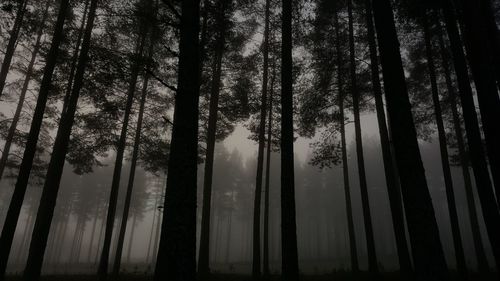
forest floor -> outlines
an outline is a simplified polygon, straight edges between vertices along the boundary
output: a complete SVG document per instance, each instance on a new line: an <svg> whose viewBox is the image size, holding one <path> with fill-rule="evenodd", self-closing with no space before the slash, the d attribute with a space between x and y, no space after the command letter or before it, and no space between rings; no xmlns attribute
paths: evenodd
<svg viewBox="0 0 500 281"><path fill-rule="evenodd" d="M299 279L302 281L324 281L328 280L345 281L371 281L370 275L366 273L361 273L355 277L350 273L346 272L340 272L338 273L319 275L304 275ZM49 276L51 275L41 277L41 281L91 281L96 280L95 275L57 275ZM250 275L227 274L212 274L211 277L208 281L251 281L252 279ZM118 281L151 281L153 276L138 275L121 275ZM399 281L404 279L396 273L384 273L379 280L388 281ZM489 278L477 276L471 274L469 280L479 280L484 281L493 280L497 280L496 275L492 274ZM6 280L9 281L17 281L21 280L21 276L12 276ZM280 276L276 275L270 277L269 281L279 281L281 280ZM451 280L462 280L455 274L453 274L455 278Z"/></svg>

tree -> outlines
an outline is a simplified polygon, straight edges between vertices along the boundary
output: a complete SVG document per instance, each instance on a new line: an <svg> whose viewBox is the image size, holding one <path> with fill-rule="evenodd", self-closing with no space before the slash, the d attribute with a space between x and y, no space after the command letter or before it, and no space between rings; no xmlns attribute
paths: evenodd
<svg viewBox="0 0 500 281"><path fill-rule="evenodd" d="M55 207L69 141L76 111L79 96L83 83L85 69L91 42L91 37L97 8L98 0L92 0L90 4L88 18L86 25L74 83L72 91L68 101L66 112L63 111L59 124L46 177L38 210L30 246L26 267L23 276L23 280L39 280L51 224Z"/></svg>
<svg viewBox="0 0 500 281"><path fill-rule="evenodd" d="M380 53L389 119L389 124L393 137L396 162L400 175L401 185L406 215L414 259L416 276L417 280L448 280L449 276L440 239L436 220L426 180L425 173L419 150L416 131L411 110L404 73L391 3L387 0L378 0L373 2L375 24Z"/></svg>
<svg viewBox="0 0 500 281"><path fill-rule="evenodd" d="M357 83L356 72L355 49L352 4L352 0L347 0L349 25L349 47L350 91L352 95L355 130L356 147L359 181L360 185L362 204L364 222L366 237L369 266L370 273L378 274L378 269L374 238L371 214L369 202L367 184L362 142L360 114L360 100L358 87Z"/></svg>
<svg viewBox="0 0 500 281"><path fill-rule="evenodd" d="M48 16L48 10L52 2L48 1L45 8L42 16L41 23L38 30L35 43L31 54L31 58L26 72L23 85L19 96L19 100L15 111L14 116L9 128L8 132L2 152L2 156L0 159L0 179L2 179L7 163L8 158L13 140L16 133L16 130L21 114L29 84L31 82L34 70L34 66L42 44L42 37L45 26ZM2 92L0 89L0 94Z"/></svg>
<svg viewBox="0 0 500 281"><path fill-rule="evenodd" d="M0 70L0 98L2 94L6 83L7 74L8 74L11 63L16 47L17 40L21 29L25 13L28 0L23 0L19 2L16 16L14 24L12 29L10 33L10 37Z"/></svg>
<svg viewBox="0 0 500 281"><path fill-rule="evenodd" d="M191 281L196 279L196 193L197 185L196 181L198 153L198 113L199 91L199 76L192 73L199 73L199 56L200 52L198 39L199 33L199 0L183 0L181 6L181 14L178 77L177 91L175 103L173 127L168 169L167 184L165 195L165 204L158 256L156 264L154 280L160 281L166 279Z"/></svg>
<svg viewBox="0 0 500 281"><path fill-rule="evenodd" d="M452 228L452 232L457 268L462 278L467 279L468 274L462 242L462 237L460 231L454 189L453 185L448 153L446 135L440 102L439 91L437 83L437 77L433 51L432 36L428 18L427 12L424 9L422 19L427 63L429 71L429 75L431 86L431 92L438 131L438 135L441 157L441 163L442 167L448 206L448 211Z"/></svg>
<svg viewBox="0 0 500 281"><path fill-rule="evenodd" d="M55 26L50 49L48 55L34 113L23 156L15 187L4 224L0 238L0 280L5 279L5 272L14 234L17 224L27 186L30 173L35 155L39 135L45 109L50 89L53 74L57 61L59 50L59 46L62 40L65 17L69 7L69 0L61 0L57 20Z"/></svg>
<svg viewBox="0 0 500 281"><path fill-rule="evenodd" d="M453 2L447 0L441 3L446 30L449 38L455 72L457 78L460 100L462 106L463 116L466 132L470 161L473 169L476 186L479 197L488 235L494 255L497 268L499 268L500 262L500 226L498 223L500 216L493 189L494 188L489 175L487 163L482 141L477 114L475 108L465 55L463 50L463 46L457 26L457 20L453 6Z"/></svg>
<svg viewBox="0 0 500 281"><path fill-rule="evenodd" d="M380 80L379 71L379 65L374 27L373 22L372 5L370 0L365 0L365 11L368 41L370 53L370 64L372 80L372 85L375 102L382 154L384 165L384 169L394 230L400 268L404 275L410 275L412 271L411 261L406 236L404 212L401 200L401 193L398 176L395 169L392 152L390 145L389 133L387 129L387 124Z"/></svg>
<svg viewBox="0 0 500 281"><path fill-rule="evenodd" d="M292 56L292 0L282 0L282 46L281 50L282 54L281 64L281 213L282 227L281 231L282 243L282 274L284 280L296 281L299 277L297 242L295 205L294 162L293 144L294 140L293 117L293 78L292 69L293 65Z"/></svg>

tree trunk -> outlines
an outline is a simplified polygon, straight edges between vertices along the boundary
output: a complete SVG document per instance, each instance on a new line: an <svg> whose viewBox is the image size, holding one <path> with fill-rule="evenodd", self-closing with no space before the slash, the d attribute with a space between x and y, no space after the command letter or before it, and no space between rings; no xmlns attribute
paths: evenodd
<svg viewBox="0 0 500 281"><path fill-rule="evenodd" d="M483 17L488 18L482 15L481 6L485 6L487 1L465 0L461 0L463 11L465 45L467 50L467 56L472 74L475 83L483 130L485 138L487 154L495 188L496 194L500 195L500 122L500 99L496 82L495 72L495 66L492 62L492 58L499 50L488 44L488 42L496 38L488 35L489 25L485 21L477 20ZM500 196L497 197L497 205L500 205ZM495 252L497 259L500 259L499 253ZM500 262L497 262L497 266L500 266Z"/></svg>
<svg viewBox="0 0 500 281"><path fill-rule="evenodd" d="M16 132L17 125L20 118L25 99L29 84L33 75L34 67L41 45L41 40L43 33L44 26L48 16L48 10L51 4L51 1L48 1L45 8L42 18L42 23L39 28L37 34L36 41L32 52L30 61L27 70L21 91L16 109L13 118L12 122L9 128L8 133L6 137L4 147L2 151L2 156L0 159L0 179L2 179L4 171L6 167L11 145ZM0 93L1 95L1 88Z"/></svg>
<svg viewBox="0 0 500 281"><path fill-rule="evenodd" d="M97 273L99 280L106 280L108 272L108 267L112 238L113 229L117 205L123 159L126 146L126 141L128 129L128 125L136 88L137 81L141 68L141 56L142 56L146 38L146 34L140 34L138 38L132 66L131 74L127 96L126 105L124 113L124 118L119 140L117 144L117 149L110 194L106 220L106 224L104 237L104 241Z"/></svg>
<svg viewBox="0 0 500 281"><path fill-rule="evenodd" d="M384 167L385 176L394 231L399 264L402 273L409 278L412 274L412 265L406 236L404 212L401 200L401 191L398 182L398 176L394 168L393 158L390 146L390 141L388 133L380 80L379 75L379 66L376 41L374 28L371 2L370 0L365 0L366 16L366 21L368 36L371 65L370 63L371 71L372 84L375 102L379 131Z"/></svg>
<svg viewBox="0 0 500 281"><path fill-rule="evenodd" d="M352 0L348 0L349 37L350 69L350 79L351 85L350 89L353 101L353 110L355 131L356 149L360 190L361 192L362 206L367 246L369 272L373 274L378 274L378 268L373 229L367 184L362 141L359 101L360 98L357 86L356 72L355 49L354 34L352 8Z"/></svg>
<svg viewBox="0 0 500 281"><path fill-rule="evenodd" d="M13 27L11 31L9 40L2 64L0 70L0 98L3 93L4 88L6 83L7 74L8 74L11 63L16 47L16 45L20 30L24 19L24 15L26 11L26 7L29 0L21 0L23 1L18 1L19 3L17 12ZM42 25L46 22L44 17L44 22Z"/></svg>
<svg viewBox="0 0 500 281"><path fill-rule="evenodd" d="M462 130L461 123L457 107L456 94L451 77L451 74L448 57L441 31L441 26L439 20L435 17L438 28L439 36L438 36L443 69L448 93L450 100L450 104L455 134L456 135L460 162L463 176L469 217L470 221L475 253L478 264L478 272L486 273L490 271L480 231L476 206L469 167L468 158L465 147L465 143Z"/></svg>
<svg viewBox="0 0 500 281"><path fill-rule="evenodd" d="M265 188L264 211L263 249L263 274L264 280L268 280L270 275L269 258L269 221L270 187L270 181L271 173L270 169L272 148L272 131L273 109L273 96L274 92L275 72L276 68L273 63L273 73L271 79L269 93L269 107L267 139L266 166Z"/></svg>
<svg viewBox="0 0 500 281"><path fill-rule="evenodd" d="M92 0L90 6L88 18L83 41L73 89L68 105L67 112L61 116L58 129L53 148L51 158L49 164L37 214L26 267L23 276L23 280L35 281L39 280L48 236L56 202L62 174L70 136L78 101L80 90L83 85L83 80L90 47L92 31L97 8L98 0Z"/></svg>
<svg viewBox="0 0 500 281"><path fill-rule="evenodd" d="M71 95L72 87L74 81L74 77L78 61L79 54L79 50L81 46L81 43L84 31L88 11L89 1L90 0L86 0L84 6L82 18L80 25L79 32L77 38L75 47L73 52L69 76L66 88L66 91L63 102L62 115L66 112L70 95Z"/></svg>
<svg viewBox="0 0 500 281"><path fill-rule="evenodd" d="M380 52L390 125L393 138L396 160L400 177L403 197L414 260L417 280L449 280L449 275L440 239L439 232L426 180L424 167L421 158L405 78L391 4L390 0L377 0L373 6L376 29Z"/></svg>
<svg viewBox="0 0 500 281"><path fill-rule="evenodd" d="M281 150L281 186L282 244L282 271L283 279L289 281L296 281L299 277L296 224L295 195L294 172L294 152L293 145L294 139L293 116L293 75L292 70L293 66L292 55L292 0L282 0L283 9L282 16L282 46L281 50L282 54L281 93Z"/></svg>
<svg viewBox="0 0 500 281"><path fill-rule="evenodd" d="M351 270L356 274L359 270L359 263L357 253L357 246L356 242L353 218L350 188L349 173L346 142L345 129L344 100L344 94L342 72L342 56L340 35L339 16L337 12L334 15L336 38L337 60L337 76L338 90L339 116L341 140L343 174L343 176L347 218L351 265Z"/></svg>
<svg viewBox="0 0 500 281"><path fill-rule="evenodd" d="M432 46L432 37L429 25L427 12L425 10L422 18L423 24L427 63L429 70L429 76L431 84L431 91L437 125L442 167L446 193L448 210L451 226L457 269L462 280L468 280L468 273L460 230L452 178L446 140L446 134L442 114L439 95Z"/></svg>
<svg viewBox="0 0 500 281"><path fill-rule="evenodd" d="M54 33L45 68L33 117L17 179L14 190L0 238L0 281L4 281L6 267L11 248L14 235L27 186L30 172L33 164L33 160L36 152L37 144L45 108L51 85L53 72L56 64L59 51L59 46L62 40L65 17L69 7L69 0L61 0L57 19L54 30Z"/></svg>
<svg viewBox="0 0 500 281"><path fill-rule="evenodd" d="M214 155L216 139L218 112L218 105L220 90L222 70L222 62L224 53L225 37L225 11L232 0L224 0L219 4L220 6L215 19L220 28L217 34L215 51L215 55L212 66L212 77L210 94L209 111L207 134L207 146L205 158L203 190L202 219L201 224L199 257L198 262L198 273L203 278L207 278L210 272L209 264L210 248L210 222L212 186Z"/></svg>
<svg viewBox="0 0 500 281"><path fill-rule="evenodd" d="M263 74L261 99L260 116L258 134L258 150L256 174L256 183L254 203L253 224L253 243L252 276L254 280L259 280L261 276L261 207L262 187L265 140L265 128L267 108L268 75L269 53L269 26L270 4L270 0L266 0L265 5L265 20L263 44Z"/></svg>
<svg viewBox="0 0 500 281"><path fill-rule="evenodd" d="M143 85L141 92L141 97L136 130L135 135L129 176L124 204L124 208L120 225L119 235L113 268L113 274L115 278L118 278L122 256L122 252L127 225L130 206L134 184L137 161L140 150L141 134L143 119L145 104L147 96L148 83L149 79L149 74L145 71ZM154 46L153 39L151 40L148 52L148 61L152 61L153 50ZM150 38L154 38L152 34ZM134 222L135 220L135 213L134 215Z"/></svg>
<svg viewBox="0 0 500 281"><path fill-rule="evenodd" d="M180 31L178 81L174 113L174 118L169 159L167 183L159 251L156 263L154 280L158 281L168 279L174 281L191 281L196 279L196 214L197 170L199 98L199 75L192 75L199 72L199 56L200 52L198 39L199 31L199 0L183 0L182 5L181 27Z"/></svg>
<svg viewBox="0 0 500 281"><path fill-rule="evenodd" d="M231 240L231 227L232 215L232 211L230 211L228 217L227 229L226 236L226 246L225 263L230 266L229 261L230 250Z"/></svg>
<svg viewBox="0 0 500 281"><path fill-rule="evenodd" d="M447 5L443 5L443 11L447 33L449 38L458 85L461 104L462 104L463 117L465 126L470 159L472 166L474 176L488 235L494 256L497 269L499 268L500 262L500 226L498 223L500 220L500 214L498 210L493 189L493 185L491 181L485 156L476 112L468 72L467 66L461 40L456 23L456 16L451 8L452 2L447 1Z"/></svg>

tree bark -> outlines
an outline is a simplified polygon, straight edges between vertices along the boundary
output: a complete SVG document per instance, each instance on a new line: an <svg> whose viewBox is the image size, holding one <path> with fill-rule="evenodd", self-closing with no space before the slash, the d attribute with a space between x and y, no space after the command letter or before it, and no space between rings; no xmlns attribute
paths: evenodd
<svg viewBox="0 0 500 281"><path fill-rule="evenodd" d="M282 227L281 231L282 243L282 275L284 280L291 281L296 281L299 277L296 224L295 195L294 172L294 152L293 145L294 139L293 116L293 75L292 70L293 66L292 55L292 0L282 0L283 9L282 14L282 45L281 50L282 54L281 89L281 171L281 217Z"/></svg>
<svg viewBox="0 0 500 281"><path fill-rule="evenodd" d="M16 47L17 40L21 29L24 18L25 13L28 0L23 0L19 2L18 10L16 16L13 27L10 33L10 37L4 57L0 70L0 98L3 93L4 88L6 83L7 74L8 74L11 63Z"/></svg>
<svg viewBox="0 0 500 281"><path fill-rule="evenodd" d="M196 212L198 136L199 96L199 75L192 75L199 72L199 43L198 39L199 31L199 0L183 0L182 5L182 11L179 50L178 84L175 103L173 128L171 141L168 170L167 185L165 192L165 204L159 250L155 269L154 280L158 281L168 279L174 281L191 281L196 279Z"/></svg>
<svg viewBox="0 0 500 281"><path fill-rule="evenodd" d="M30 281L35 281L39 280L46 246L58 193L59 188L72 127L77 106L80 90L83 85L83 80L88 57L93 26L97 8L98 0L92 0L90 5L88 18L76 73L74 86L69 101L67 110L61 117L49 164L37 214L26 267L23 276L23 280Z"/></svg>
<svg viewBox="0 0 500 281"><path fill-rule="evenodd" d="M352 0L347 1L348 8L349 36L350 80L350 87L353 103L353 109L355 133L357 162L358 168L359 184L361 193L362 207L365 230L365 234L367 246L368 264L368 269L371 274L378 274L378 269L377 260L374 237L372 221L367 184L363 150L360 115L360 101L359 92L357 87L355 49L352 5Z"/></svg>
<svg viewBox="0 0 500 281"><path fill-rule="evenodd" d="M452 2L446 1L447 5L443 5L443 11L446 28L450 42L454 65L458 84L460 100L461 101L470 159L473 168L474 176L488 235L494 256L497 269L499 268L500 262L500 226L498 223L500 220L500 214L498 210L492 184L488 170L488 165L486 161L477 115L474 103L472 90L469 79L467 66L463 49L463 45L458 31L456 15L452 9Z"/></svg>
<svg viewBox="0 0 500 281"><path fill-rule="evenodd" d="M33 117L17 179L14 190L0 238L0 281L4 281L6 267L10 252L14 235L27 186L29 177L37 147L38 138L43 120L43 116L49 93L54 69L56 64L59 51L59 47L62 40L65 17L69 7L69 0L61 0L57 20L54 29L54 33L45 68Z"/></svg>
<svg viewBox="0 0 500 281"><path fill-rule="evenodd" d="M39 28L37 34L36 40L31 56L21 91L16 109L13 118L12 122L9 128L8 133L6 137L4 147L2 151L2 156L0 159L0 179L2 179L4 171L6 167L11 145L16 132L17 125L20 118L25 99L29 84L33 75L34 67L41 45L41 39L43 34L43 30L48 16L48 10L51 4L51 1L48 1L45 8L42 18L42 23ZM2 91L0 87L0 96ZM1 88L1 81L0 86Z"/></svg>
<svg viewBox="0 0 500 281"><path fill-rule="evenodd" d="M348 230L351 266L351 270L356 274L359 270L359 263L357 253L357 245L356 241L352 210L352 206L350 186L348 162L345 129L344 99L345 98L344 93L342 73L343 64L342 59L343 54L341 48L339 18L338 11L334 15L336 38L337 60L337 73L339 113L339 122L341 138L342 160L343 172L344 192L345 196Z"/></svg>
<svg viewBox="0 0 500 281"><path fill-rule="evenodd" d="M406 236L404 212L401 200L401 191L398 182L398 176L394 168L393 158L390 146L390 141L388 132L380 79L379 74L379 66L375 33L373 24L371 0L365 0L366 15L365 13L370 53L372 86L374 95L381 146L384 165L384 170L394 231L400 271L409 278L412 274L412 265Z"/></svg>
<svg viewBox="0 0 500 281"><path fill-rule="evenodd" d="M431 86L431 91L437 126L442 168L447 200L448 210L451 226L455 255L457 266L457 270L462 280L468 280L468 273L462 241L459 222L452 178L447 147L446 133L445 131L440 102L439 92L437 82L432 42L432 37L427 12L425 10L422 18L423 24L425 47L426 45L426 56Z"/></svg>
<svg viewBox="0 0 500 281"><path fill-rule="evenodd" d="M220 91L222 71L222 62L224 53L225 37L225 12L231 0L225 0L218 4L221 5L215 19L220 27L220 29L217 33L216 38L215 56L212 65L212 76L209 106L209 113L207 133L207 146L205 158L203 192L202 216L199 254L198 265L198 274L203 278L207 278L210 272L209 264L210 248L210 222L213 169L217 127L218 111L218 104Z"/></svg>
<svg viewBox="0 0 500 281"><path fill-rule="evenodd" d="M389 0L375 0L373 5L375 22L380 52L390 125L393 138L396 160L400 177L405 210L413 253L416 276L417 280L449 280L449 275L440 239L439 232L426 180L425 173L419 149L404 73L391 3Z"/></svg>

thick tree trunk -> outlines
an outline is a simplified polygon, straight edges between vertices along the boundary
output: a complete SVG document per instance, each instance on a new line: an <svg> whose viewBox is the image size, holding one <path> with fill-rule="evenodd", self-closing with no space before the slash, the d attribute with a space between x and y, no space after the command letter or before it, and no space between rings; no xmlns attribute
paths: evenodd
<svg viewBox="0 0 500 281"><path fill-rule="evenodd" d="M141 92L141 97L134 142L129 176L126 193L124 205L120 226L119 234L113 268L113 274L115 278L118 278L121 263L123 247L127 225L128 218L132 196L137 162L140 147L143 118L148 86L149 76L145 71L143 85ZM148 61L151 61L152 57L153 45L154 44L150 43L149 52L149 57ZM136 217L134 213L134 222Z"/></svg>
<svg viewBox="0 0 500 281"><path fill-rule="evenodd" d="M474 176L488 235L492 247L492 251L494 255L497 269L500 267L500 226L498 222L500 221L500 215L495 198L493 187L488 170L488 165L486 161L477 115L474 103L472 90L469 79L467 66L460 36L458 30L456 17L452 9L452 2L447 0L447 5L443 5L443 11L447 33L450 41L450 45L453 57L453 61L457 78L460 99L462 106L463 116L469 150L469 155L473 170Z"/></svg>
<svg viewBox="0 0 500 281"><path fill-rule="evenodd" d="M368 265L370 273L374 274L378 274L378 269L377 260L374 237L372 221L367 184L363 150L360 115L360 101L359 92L357 86L356 70L355 51L352 5L352 0L347 0L348 10L349 33L350 81L350 89L352 96L355 133L357 162L358 168L359 184L361 193L362 207L365 230L365 234L367 246Z"/></svg>
<svg viewBox="0 0 500 281"><path fill-rule="evenodd" d="M4 88L6 83L7 74L8 74L11 63L16 47L17 40L21 29L24 18L25 13L28 0L21 0L23 1L18 1L19 3L17 12L13 27L10 33L10 37L0 70L0 98L3 93ZM44 20L45 23L45 17Z"/></svg>
<svg viewBox="0 0 500 281"><path fill-rule="evenodd" d="M426 49L426 56L431 86L431 91L437 126L443 174L446 193L448 210L450 219L455 254L455 258L457 263L457 270L462 280L468 280L468 273L462 241L455 197L447 147L446 136L442 114L434 60L431 31L429 25L427 13L425 10L422 18L424 33L424 38Z"/></svg>
<svg viewBox="0 0 500 281"><path fill-rule="evenodd" d="M393 138L396 160L400 177L405 210L413 253L417 280L449 280L449 275L439 235L439 231L436 220L427 184L418 144L416 131L413 120L399 47L392 8L390 0L375 0L373 4L375 23L380 52L390 125Z"/></svg>
<svg viewBox="0 0 500 281"><path fill-rule="evenodd" d="M135 57L131 67L131 75L129 85L127 92L127 97L122 128L116 149L117 149L109 199L109 203L107 212L106 223L103 246L97 273L99 280L106 280L108 272L108 268L114 223L117 205L123 159L126 146L126 141L130 116L138 77L141 70L141 55L142 57L147 34L140 34L138 38L134 57Z"/></svg>
<svg viewBox="0 0 500 281"><path fill-rule="evenodd" d="M479 220L476 207L473 190L471 177L469 167L468 157L466 152L465 143L462 130L461 123L457 107L456 93L452 82L451 73L447 51L444 42L440 22L437 17L435 17L438 28L440 52L442 61L442 65L449 97L454 129L457 141L460 163L462 170L463 177L469 216L470 221L475 253L478 264L478 271L481 272L486 273L490 271L480 231Z"/></svg>
<svg viewBox="0 0 500 281"><path fill-rule="evenodd" d="M216 139L218 112L218 104L220 91L222 70L222 62L224 53L225 37L225 12L230 0L225 0L219 4L220 6L216 16L217 25L219 25L220 29L217 34L216 41L215 56L212 65L212 77L210 94L209 111L207 134L207 144L205 159L204 171L203 194L201 229L198 265L198 272L201 277L207 278L210 271L209 265L210 247L210 227L212 186L214 155Z"/></svg>
<svg viewBox="0 0 500 281"><path fill-rule="evenodd" d="M97 8L98 0L92 0L90 5L88 18L83 41L73 89L68 105L67 112L61 116L57 133L55 140L49 165L41 197L32 237L30 247L27 263L23 276L23 280L35 281L39 280L46 246L58 193L70 136L78 101L80 90L83 85L83 80L90 47L92 31Z"/></svg>
<svg viewBox="0 0 500 281"><path fill-rule="evenodd" d="M293 75L292 71L293 67L292 54L292 0L282 0L283 9L282 16L282 45L281 50L282 54L281 89L281 180L281 189L282 249L282 275L284 280L291 281L297 281L299 277L296 223L295 196L294 171L294 151L293 147L294 141L293 114Z"/></svg>
<svg viewBox="0 0 500 281"><path fill-rule="evenodd" d="M495 75L496 71L494 63L492 63L492 57L500 51L494 48L499 46L492 46L487 43L496 38L488 34L489 26L485 20L478 20L483 17L482 8L488 0L483 1L471 0L460 0L463 10L464 32L465 44L467 51L470 68L475 83L483 130L485 138L487 154L495 188L496 194L500 195L500 100ZM500 205L500 196L497 197L497 205ZM498 260L500 257L495 253ZM499 262L496 266L500 266Z"/></svg>
<svg viewBox="0 0 500 281"><path fill-rule="evenodd" d="M334 17L336 34L337 64L337 75L339 112L339 123L341 138L342 161L343 171L344 194L345 194L346 209L348 229L349 242L351 265L351 270L356 274L359 270L359 264L357 252L357 246L354 227L350 186L346 139L345 132L344 98L345 100L342 73L343 64L342 59L343 54L341 48L339 17L338 13L334 13Z"/></svg>
<svg viewBox="0 0 500 281"><path fill-rule="evenodd" d="M398 182L398 176L394 168L394 164L391 150L386 118L379 75L379 66L376 41L374 28L371 2L370 0L365 0L366 16L366 22L368 34L369 47L370 53L372 86L374 95L381 146L384 165L384 169L392 219L400 268L401 272L410 279L412 272L412 265L406 236L404 212L401 200L401 191Z"/></svg>
<svg viewBox="0 0 500 281"><path fill-rule="evenodd" d="M0 281L4 281L6 267L11 248L14 235L27 186L29 177L37 147L38 138L43 120L43 116L51 85L53 72L56 64L59 51L59 46L62 40L65 17L69 7L69 0L61 0L58 15L54 30L54 33L45 68L33 117L17 179L14 190L0 238Z"/></svg>
<svg viewBox="0 0 500 281"><path fill-rule="evenodd" d="M16 109L13 118L12 122L9 128L8 133L5 139L4 147L2 151L2 156L0 159L0 179L2 179L4 171L5 170L13 139L15 135L18 122L20 118L25 99L29 84L33 75L34 67L41 45L41 40L43 32L48 15L48 10L51 4L51 1L48 1L45 8L42 18L42 23L39 28L37 34L36 40L31 56L21 91ZM1 94L1 88L0 91Z"/></svg>
<svg viewBox="0 0 500 281"><path fill-rule="evenodd" d="M174 281L189 281L196 280L196 212L198 132L199 76L193 74L199 72L199 43L198 39L199 31L199 0L183 0L182 5L182 11L179 48L180 52L179 59L177 92L175 101L174 118L169 159L167 185L165 193L165 204L159 250L155 271L154 280L158 281L168 279Z"/></svg>

